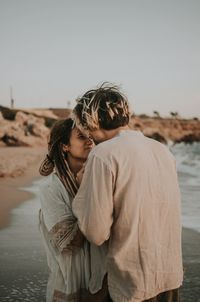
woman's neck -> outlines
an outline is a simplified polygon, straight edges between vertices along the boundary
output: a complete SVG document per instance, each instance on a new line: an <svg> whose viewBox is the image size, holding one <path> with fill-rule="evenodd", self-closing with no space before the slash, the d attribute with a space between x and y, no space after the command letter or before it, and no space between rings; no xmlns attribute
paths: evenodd
<svg viewBox="0 0 200 302"><path fill-rule="evenodd" d="M80 170L82 168L85 161L86 160L80 159L78 159L73 157L69 154L68 153L67 159L70 169L75 176Z"/></svg>

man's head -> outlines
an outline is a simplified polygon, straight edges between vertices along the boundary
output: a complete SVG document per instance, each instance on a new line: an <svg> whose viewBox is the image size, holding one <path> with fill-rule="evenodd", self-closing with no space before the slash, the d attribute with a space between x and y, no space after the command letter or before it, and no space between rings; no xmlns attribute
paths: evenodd
<svg viewBox="0 0 200 302"><path fill-rule="evenodd" d="M111 85L107 85L103 84L103 85L96 89L89 90L81 97L77 100L77 104L74 109L74 113L77 121L77 125L81 127L90 132L91 136L98 142L103 141L104 139L104 133L121 127L127 126L129 122L129 111L128 102L125 96L119 91L118 87Z"/></svg>

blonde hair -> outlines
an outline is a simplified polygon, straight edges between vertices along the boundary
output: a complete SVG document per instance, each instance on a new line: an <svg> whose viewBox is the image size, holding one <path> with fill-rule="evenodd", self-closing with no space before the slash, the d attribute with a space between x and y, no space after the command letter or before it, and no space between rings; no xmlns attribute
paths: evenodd
<svg viewBox="0 0 200 302"><path fill-rule="evenodd" d="M117 86L107 83L103 83L99 88L90 90L86 92L83 96L77 99L77 104L74 109L74 118L76 119L76 123L78 127L82 127L89 130L95 130L101 128L108 129L114 129L128 124L130 116L129 107L127 99L119 90Z"/></svg>

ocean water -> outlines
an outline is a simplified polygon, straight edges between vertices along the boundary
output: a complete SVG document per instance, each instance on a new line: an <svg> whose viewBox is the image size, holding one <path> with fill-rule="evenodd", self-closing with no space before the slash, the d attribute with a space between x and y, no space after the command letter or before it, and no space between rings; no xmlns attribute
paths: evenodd
<svg viewBox="0 0 200 302"><path fill-rule="evenodd" d="M35 194L33 198L21 204L10 212L11 218L11 223L5 228L0 230L0 247L1 251L0 256L0 301L3 302L45 302L46 285L48 277L48 271L45 252L39 231L39 227L38 214L40 206L38 191L38 183L34 182L31 187L22 188Z"/></svg>
<svg viewBox="0 0 200 302"><path fill-rule="evenodd" d="M187 144L181 143L175 145L171 145L170 148L176 159L177 168L180 187L181 192L182 206L182 226L193 229L200 232L200 143Z"/></svg>

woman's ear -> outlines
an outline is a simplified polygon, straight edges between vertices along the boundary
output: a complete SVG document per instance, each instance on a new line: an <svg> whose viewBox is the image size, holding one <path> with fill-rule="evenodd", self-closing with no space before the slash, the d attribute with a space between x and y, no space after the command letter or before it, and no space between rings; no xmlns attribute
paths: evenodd
<svg viewBox="0 0 200 302"><path fill-rule="evenodd" d="M62 148L63 152L68 152L70 150L70 146L65 144L62 144Z"/></svg>

